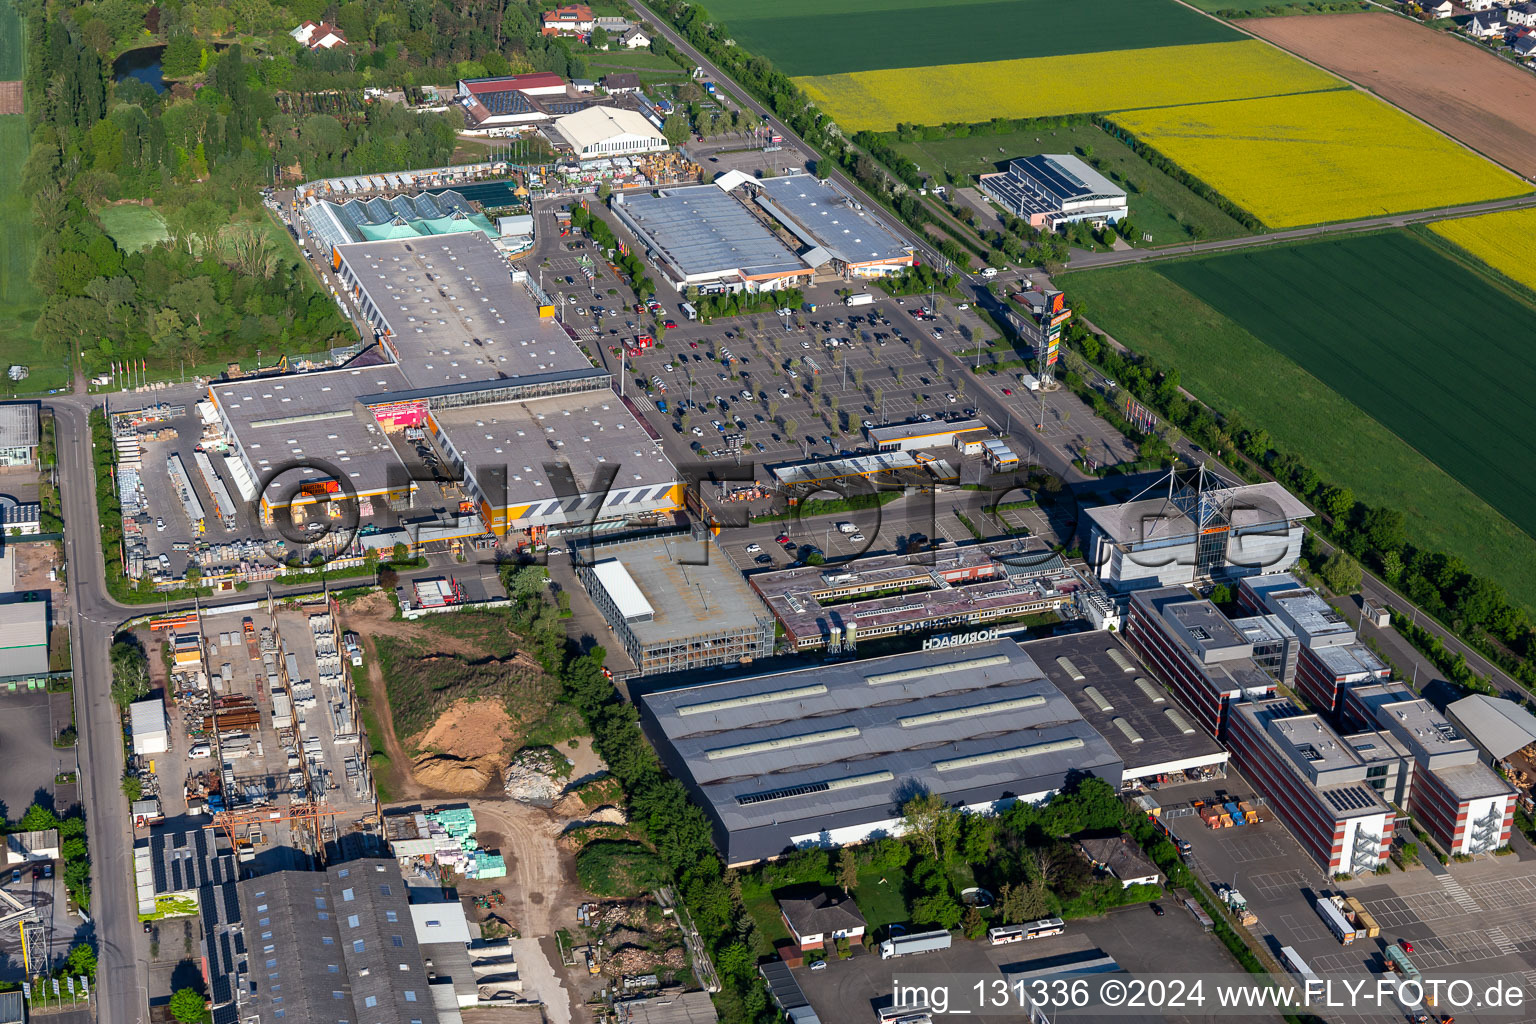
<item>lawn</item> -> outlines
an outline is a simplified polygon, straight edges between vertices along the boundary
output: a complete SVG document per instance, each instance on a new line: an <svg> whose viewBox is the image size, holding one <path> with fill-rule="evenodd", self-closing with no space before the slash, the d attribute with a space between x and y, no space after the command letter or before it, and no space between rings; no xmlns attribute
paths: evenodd
<svg viewBox="0 0 1536 1024"><path fill-rule="evenodd" d="M1191 228L1198 228L1208 240L1233 237L1248 233L1235 219L1136 155L1129 147L1092 125L895 144L897 150L935 178L968 186L976 175L1004 169L1009 159L1045 153L1065 153L1081 155L1087 147L1101 160L1101 170L1127 186L1132 220L1138 232L1150 232L1153 246L1191 241Z"/></svg>
<svg viewBox="0 0 1536 1024"><path fill-rule="evenodd" d="M597 78L611 70L635 70L666 71L682 74L683 70L676 62L667 57L652 53L644 49L630 50L616 47L606 51L593 51L586 57L592 72L591 77Z"/></svg>
<svg viewBox="0 0 1536 1024"><path fill-rule="evenodd" d="M1072 273L1060 279L1075 301L1088 309L1098 327L1133 349L1180 370L1184 385L1198 397L1269 431L1280 449L1296 453L1330 482L1350 486L1365 503L1395 507L1406 515L1415 544L1456 554L1475 572L1500 580L1515 600L1536 609L1536 541L1497 509L1533 489L1528 459L1518 449L1534 428L1521 421L1518 399L1533 374L1529 359L1508 361L1523 334L1507 332L1531 312L1475 275L1405 235L1385 235L1276 250L1190 262ZM1470 308L1483 316L1475 336L1445 319ZM1433 296L1448 292L1469 299L1442 313ZM1536 514L1528 500L1512 513L1528 525ZM1178 283L1176 277L1209 297L1209 304ZM1441 353L1449 350L1462 362L1454 365Z"/></svg>
<svg viewBox="0 0 1536 1024"><path fill-rule="evenodd" d="M801 0L766 5L757 0L727 0L708 4L712 17L725 23L739 46L767 57L786 75L803 76L992 61L1243 39L1236 30L1170 0L1078 0L1070 4L1047 0L975 0L962 4L877 0L858 0L838 4L836 11ZM971 30L956 30L957 9ZM1038 83L1015 83L1025 93Z"/></svg>
<svg viewBox="0 0 1536 1024"><path fill-rule="evenodd" d="M150 208L134 204L124 204L102 208L96 215L103 229L123 251L132 253L149 247L169 237L164 220L158 212Z"/></svg>
<svg viewBox="0 0 1536 1024"><path fill-rule="evenodd" d="M795 80L846 129L889 128L900 122L927 124L982 122L997 117L1020 118L1199 103L1344 88L1346 83L1254 39L1174 45L1060 55L1039 55L980 63L963 63L824 74Z"/></svg>
<svg viewBox="0 0 1536 1024"><path fill-rule="evenodd" d="M872 933L890 923L903 923L910 920L910 913L903 899L907 881L905 869L884 872L870 865L860 865L857 885L852 894ZM762 955L772 954L776 943L791 941L791 937L781 917L773 891L764 881L762 869L741 875L741 891L743 906L756 925L760 943L756 952ZM798 884L819 884L835 889L835 880L829 871L819 878L804 879Z"/></svg>
<svg viewBox="0 0 1536 1024"><path fill-rule="evenodd" d="M1344 90L1129 111L1112 115L1117 124L1272 227L1291 227L1453 206L1530 193L1530 185L1379 100L1356 90Z"/></svg>

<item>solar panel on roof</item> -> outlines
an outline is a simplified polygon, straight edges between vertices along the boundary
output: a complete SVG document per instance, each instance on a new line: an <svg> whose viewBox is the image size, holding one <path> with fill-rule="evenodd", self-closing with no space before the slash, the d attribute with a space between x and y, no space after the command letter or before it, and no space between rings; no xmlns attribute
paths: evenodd
<svg viewBox="0 0 1536 1024"><path fill-rule="evenodd" d="M531 113L534 109L527 98L520 92L499 92L495 93L484 93L477 96L482 105L492 114L498 115Z"/></svg>

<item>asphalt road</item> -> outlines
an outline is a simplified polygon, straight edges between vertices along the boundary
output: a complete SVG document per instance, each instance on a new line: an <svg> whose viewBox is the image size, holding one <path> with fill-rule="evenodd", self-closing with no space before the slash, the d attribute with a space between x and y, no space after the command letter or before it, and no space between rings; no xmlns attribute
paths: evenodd
<svg viewBox="0 0 1536 1024"><path fill-rule="evenodd" d="M87 810L88 839L92 860L92 915L98 947L97 1007L100 1024L140 1024L148 1018L146 950L139 948L132 856L133 835L127 804L120 790L123 762L120 721L110 697L109 649L115 625L125 618L121 608L107 596L92 473L88 420L89 398L71 396L50 402L56 424L70 594L68 603L81 764L81 794Z"/></svg>
<svg viewBox="0 0 1536 1024"><path fill-rule="evenodd" d="M1266 245L1287 241L1405 226L1412 224L1536 206L1536 194L1517 198L1404 214L1385 215L1353 221L1341 222L1230 239L1206 241L1155 250L1135 249L1106 252L1085 252L1078 249L1066 265L1068 271L1138 263Z"/></svg>

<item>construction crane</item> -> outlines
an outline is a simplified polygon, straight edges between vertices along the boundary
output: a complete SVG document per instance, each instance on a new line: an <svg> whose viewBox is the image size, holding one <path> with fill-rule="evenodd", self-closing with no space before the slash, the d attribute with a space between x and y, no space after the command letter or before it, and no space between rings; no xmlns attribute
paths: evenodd
<svg viewBox="0 0 1536 1024"><path fill-rule="evenodd" d="M40 947L43 951L43 959L37 962L37 973L42 971L46 957L46 945L43 941L43 926L35 906L23 904L8 892L0 889L0 933L16 924L20 936L21 952L25 975L29 978L35 973L30 951ZM29 930L31 933L29 945Z"/></svg>
<svg viewBox="0 0 1536 1024"><path fill-rule="evenodd" d="M317 803L295 803L284 809L247 807L237 810L222 811L214 815L212 823L204 828L222 829L228 837L231 847L237 851L244 845L252 845L251 834L266 825L286 821L296 822L301 828L307 824L314 838L316 856L324 860L324 844L322 840L322 819L328 819L333 829L336 811L324 800Z"/></svg>

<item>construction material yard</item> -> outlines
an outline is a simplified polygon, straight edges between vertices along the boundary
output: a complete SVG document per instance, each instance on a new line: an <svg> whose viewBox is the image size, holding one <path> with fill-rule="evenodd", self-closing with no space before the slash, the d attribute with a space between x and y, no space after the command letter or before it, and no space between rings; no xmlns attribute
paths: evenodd
<svg viewBox="0 0 1536 1024"><path fill-rule="evenodd" d="M1236 22L1240 27L1360 85L1523 176L1536 176L1536 128L1529 114L1536 106L1536 79L1527 72L1449 32L1432 29L1390 13L1374 12L1294 17L1260 18Z"/></svg>

